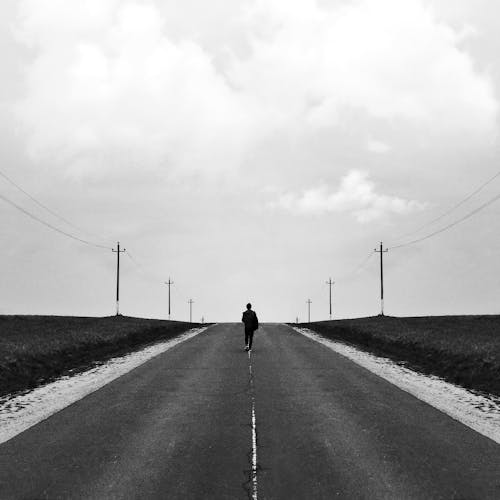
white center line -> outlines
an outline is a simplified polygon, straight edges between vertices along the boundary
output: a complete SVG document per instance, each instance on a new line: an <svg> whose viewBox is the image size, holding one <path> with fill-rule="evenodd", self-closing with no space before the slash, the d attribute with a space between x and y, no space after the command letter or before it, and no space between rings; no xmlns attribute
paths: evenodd
<svg viewBox="0 0 500 500"><path fill-rule="evenodd" d="M251 355L250 351L248 352L249 364L250 385L251 403L252 440L252 469L251 473L252 489L252 500L257 500L258 496L257 495L257 435L256 422L255 401L254 384L251 360Z"/></svg>
<svg viewBox="0 0 500 500"><path fill-rule="evenodd" d="M257 441L256 426L255 407L255 403L256 402L252 401L252 499L257 500Z"/></svg>

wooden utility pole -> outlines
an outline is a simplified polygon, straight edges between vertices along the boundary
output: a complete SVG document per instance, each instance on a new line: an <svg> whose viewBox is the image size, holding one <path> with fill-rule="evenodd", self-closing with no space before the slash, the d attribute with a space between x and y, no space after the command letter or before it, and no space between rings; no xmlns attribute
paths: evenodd
<svg viewBox="0 0 500 500"><path fill-rule="evenodd" d="M122 253L126 252L126 249L124 249L120 250L120 244L121 243L117 242L117 250L112 249L112 252L117 253L117 271L116 292L116 316L120 315L119 308L119 287L120 267L120 253Z"/></svg>
<svg viewBox="0 0 500 500"><path fill-rule="evenodd" d="M164 282L167 286L168 284L168 317L169 321L171 317L171 285L175 283L172 281L171 280L169 276L168 282Z"/></svg>
<svg viewBox="0 0 500 500"><path fill-rule="evenodd" d="M336 284L334 283L336 282L332 281L332 278L329 278L329 281L326 282L327 285L329 285L329 319L332 320L332 285Z"/></svg>
<svg viewBox="0 0 500 500"><path fill-rule="evenodd" d="M192 304L195 302L191 299L189 299L188 304L189 302L190 310L190 320L188 321L192 322Z"/></svg>
<svg viewBox="0 0 500 500"><path fill-rule="evenodd" d="M381 291L381 311L380 316L384 316L384 294L383 273L383 254L389 251L387 250L389 249L383 249L383 244L381 241L380 245L380 249L378 251L377 249L373 250L377 253L380 253L380 269Z"/></svg>
<svg viewBox="0 0 500 500"><path fill-rule="evenodd" d="M310 307L312 302L311 299L309 299L305 302L308 304L308 323L312 322L310 320Z"/></svg>

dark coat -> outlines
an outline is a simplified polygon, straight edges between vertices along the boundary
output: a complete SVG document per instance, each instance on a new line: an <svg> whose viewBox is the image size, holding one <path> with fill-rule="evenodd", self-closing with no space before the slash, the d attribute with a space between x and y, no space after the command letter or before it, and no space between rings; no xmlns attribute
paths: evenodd
<svg viewBox="0 0 500 500"><path fill-rule="evenodd" d="M252 331L253 331L257 330L259 326L258 319L256 313L252 310L251 309L243 312L242 319L242 321L245 325L245 330Z"/></svg>

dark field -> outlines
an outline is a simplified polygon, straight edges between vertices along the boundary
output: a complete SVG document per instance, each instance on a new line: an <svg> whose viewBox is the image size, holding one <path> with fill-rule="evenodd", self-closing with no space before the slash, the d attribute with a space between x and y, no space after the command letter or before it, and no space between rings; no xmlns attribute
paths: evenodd
<svg viewBox="0 0 500 500"><path fill-rule="evenodd" d="M197 325L193 323L146 319L118 316L100 318L43 316L0 316L0 395L31 388L70 372L79 371L115 356L124 354L149 343L172 338Z"/></svg>
<svg viewBox="0 0 500 500"><path fill-rule="evenodd" d="M471 389L500 395L500 316L457 316L401 318L384 316L345 320L324 321L298 325L312 329L325 337L358 346L375 354L389 358L425 373L437 375L449 381Z"/></svg>

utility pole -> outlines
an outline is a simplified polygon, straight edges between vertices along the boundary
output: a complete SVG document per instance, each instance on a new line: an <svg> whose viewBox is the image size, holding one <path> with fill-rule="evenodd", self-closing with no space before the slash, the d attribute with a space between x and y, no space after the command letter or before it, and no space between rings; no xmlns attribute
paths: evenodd
<svg viewBox="0 0 500 500"><path fill-rule="evenodd" d="M308 304L308 323L310 323L310 307L312 302L311 299L309 299L305 302Z"/></svg>
<svg viewBox="0 0 500 500"><path fill-rule="evenodd" d="M168 318L170 321L171 313L171 301L170 297L171 297L170 293L171 285L175 283L172 281L171 280L169 276L168 282L164 282L164 284L168 285Z"/></svg>
<svg viewBox="0 0 500 500"><path fill-rule="evenodd" d="M112 249L112 252L117 253L117 276L116 297L116 316L120 316L119 307L119 287L120 265L120 253L122 253L126 252L126 249L120 250L120 244L121 243L117 242L117 250Z"/></svg>
<svg viewBox="0 0 500 500"><path fill-rule="evenodd" d="M389 251L387 250L389 249L383 249L383 244L381 241L380 246L380 250L375 249L374 251L377 253L380 253L380 269L381 291L381 311L380 316L384 316L384 296L383 275L383 254Z"/></svg>
<svg viewBox="0 0 500 500"><path fill-rule="evenodd" d="M329 285L329 317L331 321L332 319L332 285L336 284L334 283L336 282L332 281L332 278L329 278L329 281L326 282L327 285Z"/></svg>
<svg viewBox="0 0 500 500"><path fill-rule="evenodd" d="M190 310L190 322L192 322L192 304L195 302L191 299L189 299L188 304L189 302Z"/></svg>

